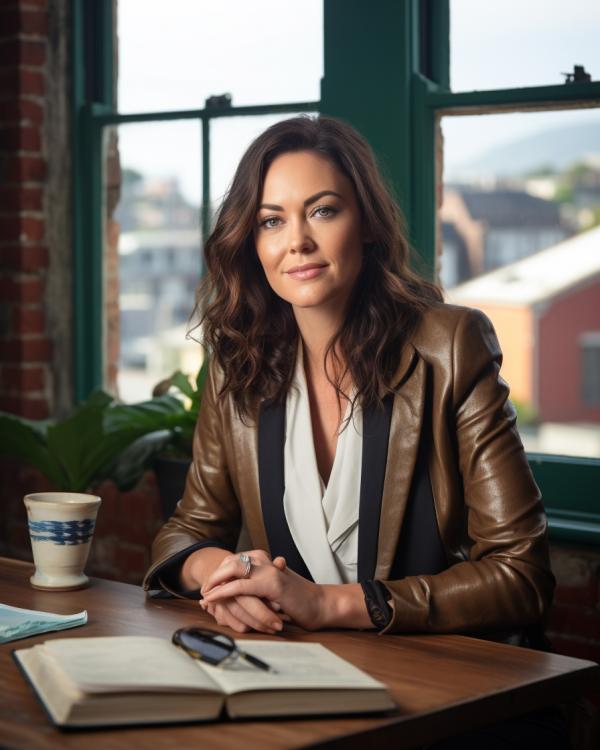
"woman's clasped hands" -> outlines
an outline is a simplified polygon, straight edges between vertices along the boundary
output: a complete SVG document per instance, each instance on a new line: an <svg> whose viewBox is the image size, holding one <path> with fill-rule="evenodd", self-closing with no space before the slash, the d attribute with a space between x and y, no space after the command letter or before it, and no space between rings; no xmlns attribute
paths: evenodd
<svg viewBox="0 0 600 750"><path fill-rule="evenodd" d="M292 621L306 629L313 630L321 626L323 602L322 587L298 575L287 568L283 556L272 559L264 550L253 550L229 555L214 569L202 587L200 604L203 609L214 617L218 624L227 626L238 632L246 632L250 629L272 634L282 631L284 621ZM251 565L249 572L244 555L250 557Z"/></svg>

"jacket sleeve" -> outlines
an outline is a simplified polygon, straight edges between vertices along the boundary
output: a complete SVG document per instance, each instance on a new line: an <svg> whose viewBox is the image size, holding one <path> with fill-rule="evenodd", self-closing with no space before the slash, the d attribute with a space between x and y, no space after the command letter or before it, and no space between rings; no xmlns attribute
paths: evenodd
<svg viewBox="0 0 600 750"><path fill-rule="evenodd" d="M538 488L534 481L516 427L516 413L508 398L508 386L499 374L502 355L491 321L480 311L468 310L460 318L456 326L452 345L448 424L452 431L459 471L462 479L468 537L470 541L469 558L433 575L417 575L394 581L381 581L391 593L392 619L382 632L464 632L515 629L540 623L551 604L555 581L550 568L546 517Z"/></svg>
<svg viewBox="0 0 600 750"><path fill-rule="evenodd" d="M164 588L177 595L190 596L190 592L179 591L177 585L179 571L186 557L195 550L207 546L215 546L233 550L237 542L241 525L241 514L239 504L231 483L225 453L222 414L217 395L215 363L211 362L193 438L193 459L188 472L183 497L178 503L174 513L159 531L152 545L152 563L144 578L143 588Z"/></svg>

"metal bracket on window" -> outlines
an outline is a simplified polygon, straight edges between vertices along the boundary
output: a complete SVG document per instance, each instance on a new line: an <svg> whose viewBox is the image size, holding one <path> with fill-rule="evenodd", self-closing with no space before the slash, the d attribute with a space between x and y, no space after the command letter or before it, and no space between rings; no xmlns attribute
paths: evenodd
<svg viewBox="0 0 600 750"><path fill-rule="evenodd" d="M226 93L221 95L213 95L209 97L205 100L205 109L213 108L214 109L231 108L232 104L232 97L230 93Z"/></svg>
<svg viewBox="0 0 600 750"><path fill-rule="evenodd" d="M560 73L565 76L565 84L577 83L584 82L591 82L591 74L586 72L584 66L580 65L574 65L574 69L572 73Z"/></svg>

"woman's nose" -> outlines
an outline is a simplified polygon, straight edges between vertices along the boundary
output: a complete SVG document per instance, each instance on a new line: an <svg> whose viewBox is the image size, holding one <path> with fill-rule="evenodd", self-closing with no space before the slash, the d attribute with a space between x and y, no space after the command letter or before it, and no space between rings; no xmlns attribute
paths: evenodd
<svg viewBox="0 0 600 750"><path fill-rule="evenodd" d="M307 223L303 221L299 221L290 223L289 249L291 253L305 253L310 252L314 249L315 245L308 229Z"/></svg>

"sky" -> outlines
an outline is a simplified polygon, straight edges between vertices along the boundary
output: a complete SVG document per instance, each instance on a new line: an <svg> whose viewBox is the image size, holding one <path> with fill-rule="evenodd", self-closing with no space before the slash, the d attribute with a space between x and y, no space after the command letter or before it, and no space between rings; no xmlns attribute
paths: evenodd
<svg viewBox="0 0 600 750"><path fill-rule="evenodd" d="M123 113L203 108L206 96L231 92L234 105L313 101L320 98L320 80L323 75L323 0L147 0L118 0L119 65L118 108ZM454 91L563 83L562 72L572 71L573 64L583 64L595 80L600 79L600 0L526 0L451 0L451 85ZM187 121L119 126L120 149L123 164L157 178L177 175L186 198L198 204L201 191L200 125ZM573 113L545 112L473 117L444 117L445 161L449 171L494 147L515 141L525 135L573 121ZM210 132L213 149L211 196L216 201L224 193L239 159L251 139L279 117L229 118L213 121ZM600 109L579 111L577 121L600 122ZM376 14L377 1L368 6Z"/></svg>

